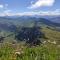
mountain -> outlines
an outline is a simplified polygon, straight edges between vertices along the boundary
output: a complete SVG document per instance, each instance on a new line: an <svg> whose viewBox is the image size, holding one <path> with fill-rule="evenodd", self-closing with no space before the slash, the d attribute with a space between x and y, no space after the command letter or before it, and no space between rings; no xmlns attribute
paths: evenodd
<svg viewBox="0 0 60 60"><path fill-rule="evenodd" d="M46 25L54 27L55 26L56 27L60 27L60 23L52 22L51 20L44 18L39 18L37 22L40 22Z"/></svg>
<svg viewBox="0 0 60 60"><path fill-rule="evenodd" d="M14 19L19 19L17 18L26 19L27 19L31 18L29 19L34 18L36 19L37 18L43 18L48 19L48 20L56 23L60 23L60 15L52 15L54 16L46 15L35 15L33 16L5 16L5 18Z"/></svg>
<svg viewBox="0 0 60 60"><path fill-rule="evenodd" d="M53 22L60 23L60 17L54 17L56 18L51 18L49 19Z"/></svg>
<svg viewBox="0 0 60 60"><path fill-rule="evenodd" d="M46 16L39 16L39 18L43 18L48 19L48 20L56 23L60 23L60 15L58 16L48 16L44 15Z"/></svg>
<svg viewBox="0 0 60 60"><path fill-rule="evenodd" d="M55 27L60 27L60 17L59 16L57 17L53 17L53 18L50 16L45 17L47 16L43 17L41 17L41 16L37 18L37 17L26 16L22 16L20 17L15 17L17 18L11 17L0 17L0 30L4 30L13 31L17 30L15 29L20 26L21 27L32 27L36 24L40 26L49 26L54 28Z"/></svg>

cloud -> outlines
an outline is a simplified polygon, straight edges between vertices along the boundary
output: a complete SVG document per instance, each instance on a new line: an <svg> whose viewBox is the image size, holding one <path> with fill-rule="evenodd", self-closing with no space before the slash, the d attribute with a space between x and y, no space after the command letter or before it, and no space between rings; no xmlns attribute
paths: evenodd
<svg viewBox="0 0 60 60"><path fill-rule="evenodd" d="M4 15L9 16L12 12L12 10L6 10L2 13L4 13Z"/></svg>
<svg viewBox="0 0 60 60"><path fill-rule="evenodd" d="M60 15L60 9L55 9L57 10L47 11L37 11L33 12L35 11L27 12L20 13L20 12L13 13L13 11L11 10L6 10L2 13L0 13L0 16L35 16L33 15L42 16L46 15L53 16Z"/></svg>
<svg viewBox="0 0 60 60"><path fill-rule="evenodd" d="M21 16L30 16L39 15L37 16L41 15L43 16L46 15L52 15L50 16L55 15L60 15L60 9L55 9L57 10L47 11L34 11L36 12L33 11L29 12L17 13L16 14L16 15Z"/></svg>
<svg viewBox="0 0 60 60"><path fill-rule="evenodd" d="M5 10L4 13L9 13L13 10Z"/></svg>
<svg viewBox="0 0 60 60"><path fill-rule="evenodd" d="M9 9L5 10L2 12L0 12L0 16L12 16L13 12L12 14L12 10L7 10Z"/></svg>
<svg viewBox="0 0 60 60"><path fill-rule="evenodd" d="M37 0L36 2L31 4L32 5L28 7L29 9L36 8L44 6L52 6L54 4L55 0Z"/></svg>
<svg viewBox="0 0 60 60"><path fill-rule="evenodd" d="M0 3L0 8L2 8L3 9L8 7L8 4L3 4L5 5L1 4Z"/></svg>
<svg viewBox="0 0 60 60"><path fill-rule="evenodd" d="M5 6L1 5L0 4L0 8L3 8Z"/></svg>

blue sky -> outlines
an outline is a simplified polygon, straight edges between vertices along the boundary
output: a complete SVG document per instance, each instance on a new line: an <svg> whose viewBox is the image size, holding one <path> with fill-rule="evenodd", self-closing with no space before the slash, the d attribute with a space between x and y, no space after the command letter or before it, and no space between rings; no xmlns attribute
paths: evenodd
<svg viewBox="0 0 60 60"><path fill-rule="evenodd" d="M60 5L60 0L0 0L0 15L4 16L5 15L36 15L34 14L41 15L39 14L44 15L46 14L47 16L48 14L51 15L55 15L53 14L58 15L60 14L60 8L59 3ZM50 12L51 12L51 13L50 14Z"/></svg>

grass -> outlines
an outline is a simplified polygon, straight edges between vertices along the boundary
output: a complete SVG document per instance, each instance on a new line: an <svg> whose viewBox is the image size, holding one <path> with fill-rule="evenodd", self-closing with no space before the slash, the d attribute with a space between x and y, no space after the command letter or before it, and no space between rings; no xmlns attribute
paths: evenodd
<svg viewBox="0 0 60 60"><path fill-rule="evenodd" d="M42 32L44 32L45 36L49 39L45 39L48 41L48 40L52 41L56 41L58 46L59 44L60 46L60 32L58 31L46 28L44 28L43 27Z"/></svg>
<svg viewBox="0 0 60 60"><path fill-rule="evenodd" d="M25 46L18 44L12 45L14 44L4 43L6 44L2 44L0 48L0 60L60 60L60 49L56 47L58 46L54 45L49 45L51 46L45 45L38 46L34 47L36 46L31 47ZM15 52L19 52L19 54L17 53Z"/></svg>
<svg viewBox="0 0 60 60"><path fill-rule="evenodd" d="M30 47L25 45L22 43L18 43L12 44L11 42L7 43L8 42L2 43L0 43L0 60L60 60L60 46L58 46L60 42L59 40L60 38L60 32L51 30L52 29L44 28L42 30L45 34L45 36L49 39L46 39L46 41L51 40L49 41L54 41L54 39L57 43L58 44L54 44L47 42L44 44L39 45L41 46L34 46ZM11 40L9 38L5 38L7 39L6 42L8 39Z"/></svg>

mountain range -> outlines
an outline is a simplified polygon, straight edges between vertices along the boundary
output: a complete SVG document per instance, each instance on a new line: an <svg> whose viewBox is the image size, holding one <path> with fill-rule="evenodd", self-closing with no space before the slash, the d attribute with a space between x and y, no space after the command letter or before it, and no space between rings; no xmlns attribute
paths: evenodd
<svg viewBox="0 0 60 60"><path fill-rule="evenodd" d="M11 31L15 31L17 26L21 26L19 27L23 26L26 27L30 27L34 26L35 22L38 26L39 25L45 26L43 25L54 27L59 27L60 29L60 17L58 16L53 16L55 17L51 16L39 16L41 17L37 16L39 17L35 16L37 17L33 16L35 17L27 16L15 17L11 17L5 16L7 17L0 17L0 31L1 29Z"/></svg>

